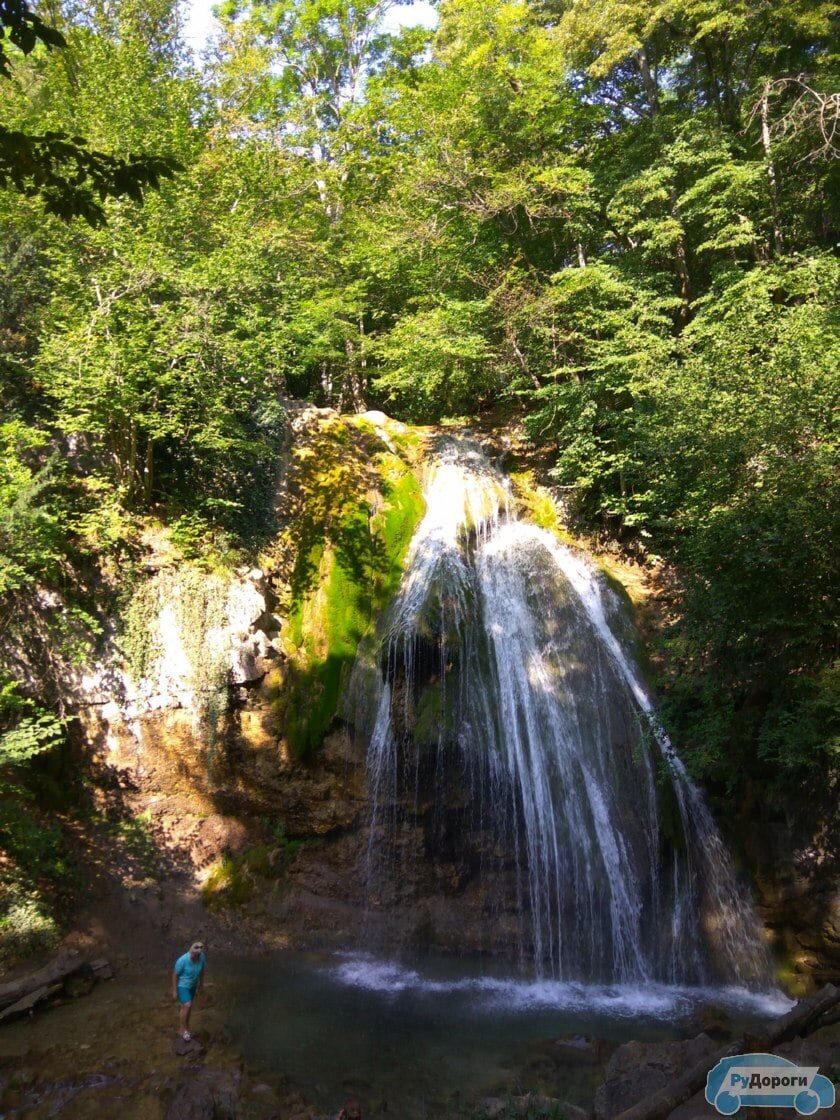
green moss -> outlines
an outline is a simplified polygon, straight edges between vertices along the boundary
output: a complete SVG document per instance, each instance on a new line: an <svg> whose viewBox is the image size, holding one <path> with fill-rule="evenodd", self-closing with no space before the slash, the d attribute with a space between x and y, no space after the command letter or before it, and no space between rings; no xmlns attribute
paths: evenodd
<svg viewBox="0 0 840 1120"><path fill-rule="evenodd" d="M214 866L202 887L202 900L208 909L215 910L243 905L250 900L254 888L253 880L241 863L233 858L225 856Z"/></svg>
<svg viewBox="0 0 840 1120"><path fill-rule="evenodd" d="M209 632L227 626L227 605L230 572L211 573L193 564L183 563L177 569L166 569L134 585L122 611L119 644L129 676L135 683L155 674L156 664L164 652L160 621L163 608L171 609L189 668L187 685L194 695L199 720L205 729L210 766L218 738L220 722L226 706L227 659L221 647L211 653L207 638Z"/></svg>
<svg viewBox="0 0 840 1120"><path fill-rule="evenodd" d="M425 503L420 486L414 474L403 466L395 456L382 456L383 466L389 472L383 475L385 506L380 525L374 524L374 528L381 531L384 553L381 574L382 579L378 592L379 601L384 603L397 591L402 574L404 561L413 534L425 511Z"/></svg>
<svg viewBox="0 0 840 1120"><path fill-rule="evenodd" d="M284 863L292 859L300 850L303 846L303 841L288 839L285 819L267 817L260 818L262 826L270 838L274 851L278 853Z"/></svg>
<svg viewBox="0 0 840 1120"><path fill-rule="evenodd" d="M346 423L357 430L365 433L372 438L377 438L376 427L370 419L363 415L356 414L345 418Z"/></svg>
<svg viewBox="0 0 840 1120"><path fill-rule="evenodd" d="M275 838L274 842L248 849L234 856L223 856L212 869L202 887L202 899L207 909L216 910L239 907L248 903L254 895L258 879L280 879L289 861L301 846L301 842Z"/></svg>
<svg viewBox="0 0 840 1120"><path fill-rule="evenodd" d="M161 605L158 580L148 580L139 583L134 587L122 612L121 619L122 630L119 641L127 671L134 682L138 682L152 671L154 661L161 651L156 625Z"/></svg>
<svg viewBox="0 0 840 1120"><path fill-rule="evenodd" d="M794 963L788 959L777 966L776 975L779 985L788 996L795 999L800 999L812 993L814 989L814 979L810 973L797 970Z"/></svg>
<svg viewBox="0 0 840 1120"><path fill-rule="evenodd" d="M444 694L439 682L435 682L424 690L419 701L413 731L414 741L423 746L435 745L442 734L446 738L451 738L455 731L454 714L450 705L445 708Z"/></svg>
<svg viewBox="0 0 840 1120"><path fill-rule="evenodd" d="M402 427L388 431L389 438L401 457L413 465L417 465L422 457L426 447L427 436L421 429L406 427Z"/></svg>
<svg viewBox="0 0 840 1120"><path fill-rule="evenodd" d="M611 589L618 597L622 603L632 615L634 608L633 600L624 584L618 576L602 558L596 561L599 571L604 578Z"/></svg>
<svg viewBox="0 0 840 1120"><path fill-rule="evenodd" d="M291 582L292 590L287 636L295 651L290 660L280 714L286 740L295 755L304 756L322 741L333 721L360 642L399 585L405 554L415 527L425 509L420 487L409 466L398 456L382 449L382 442L363 418L353 418L345 428L330 420L298 460L295 480L302 514L298 529L298 551Z"/></svg>
<svg viewBox="0 0 840 1120"><path fill-rule="evenodd" d="M683 821L672 773L663 759L654 757L654 763L656 767L656 780L655 784L659 822L662 837L670 850L684 851L686 847L686 839Z"/></svg>
<svg viewBox="0 0 840 1120"><path fill-rule="evenodd" d="M383 424L377 426L368 417L361 415L344 417L345 423L358 430L366 433L373 438L381 445L381 439L377 429L384 431L391 445L404 460L413 465L417 465L425 447L428 433L426 429L404 424L386 416Z"/></svg>
<svg viewBox="0 0 840 1120"><path fill-rule="evenodd" d="M550 532L563 542L574 545L575 541L563 524L555 501L550 492L536 483L532 471L518 471L509 474L515 495L527 520L541 528Z"/></svg>

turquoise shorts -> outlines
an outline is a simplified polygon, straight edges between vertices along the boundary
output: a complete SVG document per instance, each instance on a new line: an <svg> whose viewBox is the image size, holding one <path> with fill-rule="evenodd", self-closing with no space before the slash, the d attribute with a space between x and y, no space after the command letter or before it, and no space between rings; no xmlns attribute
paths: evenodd
<svg viewBox="0 0 840 1120"><path fill-rule="evenodd" d="M177 990L178 1001L182 1004L190 1003L194 999L195 989L191 989L179 986L178 985Z"/></svg>

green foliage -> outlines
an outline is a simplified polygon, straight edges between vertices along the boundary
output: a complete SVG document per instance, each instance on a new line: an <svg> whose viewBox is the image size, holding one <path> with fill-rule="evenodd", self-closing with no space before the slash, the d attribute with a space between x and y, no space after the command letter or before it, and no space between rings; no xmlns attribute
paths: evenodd
<svg viewBox="0 0 840 1120"><path fill-rule="evenodd" d="M124 159L91 149L82 138L59 132L50 132L35 136L0 126L0 187L13 189L23 195L41 198L45 211L67 220L80 216L93 226L105 223L106 215L103 203L105 199L126 197L141 204L147 189L159 190L162 179L171 177L183 167L172 158L134 155Z"/></svg>
<svg viewBox="0 0 840 1120"><path fill-rule="evenodd" d="M263 817L260 822L266 832L271 838L273 846L280 852L285 860L290 860L303 848L303 841L288 839L285 820L268 817Z"/></svg>
<svg viewBox="0 0 840 1120"><path fill-rule="evenodd" d="M12 74L9 58L5 43L6 39L24 54L29 54L40 41L46 48L65 47L66 41L59 31L45 23L38 14L31 10L26 0L4 0L0 5L0 77L11 78Z"/></svg>
<svg viewBox="0 0 840 1120"><path fill-rule="evenodd" d="M35 716L23 717L13 729L3 732L0 736L0 770L8 766L18 766L51 749L62 740L62 728L60 722L53 716L45 712Z"/></svg>
<svg viewBox="0 0 840 1120"><path fill-rule="evenodd" d="M19 685L0 672L0 791L8 791L7 776L25 766L37 757L57 747L63 739L63 728L60 720L20 694Z"/></svg>
<svg viewBox="0 0 840 1120"><path fill-rule="evenodd" d="M10 420L0 424L0 595L21 587L37 578L56 573L63 554L64 539L55 504L48 501L48 492L55 480L56 468L53 461L39 467L37 453L46 443L45 434L29 427L20 420Z"/></svg>
<svg viewBox="0 0 840 1120"><path fill-rule="evenodd" d="M375 380L375 388L384 394L389 402L396 402L399 412L415 420L433 419L445 414L460 413L480 406L490 399L497 380L491 363L492 353L483 322L487 315L486 305L476 301L451 300L443 304L403 316L382 340L375 351L383 365Z"/></svg>
<svg viewBox="0 0 840 1120"><path fill-rule="evenodd" d="M159 189L161 179L170 177L183 167L171 157L133 155L123 158L92 149L83 138L58 131L34 134L0 125L0 188L10 188L23 195L40 197L46 211L65 219L81 216L93 226L105 222L104 199L126 197L142 203L146 188ZM25 55L30 54L39 43L48 49L67 47L67 40L57 29L45 23L24 0L4 0L0 6L0 78L12 79L13 75L4 42L6 38Z"/></svg>
<svg viewBox="0 0 840 1120"><path fill-rule="evenodd" d="M5 895L0 900L0 966L6 968L27 957L53 949L59 940L59 931L53 916L36 897L14 892Z"/></svg>
<svg viewBox="0 0 840 1120"><path fill-rule="evenodd" d="M58 894L76 883L61 826L45 814L38 804L40 788L37 762L58 749L65 737L62 722L21 693L18 684L0 671L0 965L7 966L28 955L52 948L58 937L53 905Z"/></svg>
<svg viewBox="0 0 840 1120"><path fill-rule="evenodd" d="M119 640L126 666L135 684L146 678L153 680L159 660L170 650L173 641L178 641L189 666L186 684L194 693L197 710L207 722L211 741L215 730L215 720L221 713L216 702L217 695L225 691L227 675L226 650L210 640L211 631L221 631L227 624L227 604L229 573L211 573L194 565L182 562L176 571L165 569L154 578L137 580L130 589L122 614L122 631Z"/></svg>
<svg viewBox="0 0 840 1120"><path fill-rule="evenodd" d="M34 806L37 796L37 786L28 789L4 783L4 795L0 813L0 823L3 833L2 860L4 871L4 881L7 887L37 893L39 887L69 886L72 869L64 834L59 824L50 820Z"/></svg>
<svg viewBox="0 0 840 1120"><path fill-rule="evenodd" d="M241 866L231 857L225 855L213 868L202 886L202 901L209 910L241 906L250 900L253 892L253 880L243 873Z"/></svg>
<svg viewBox="0 0 840 1120"><path fill-rule="evenodd" d="M400 467L364 425L335 427L303 464L284 422L287 395L358 412L376 402L424 422L515 404L579 524L670 562L677 581L662 680L668 720L698 773L730 785L738 766L771 787L796 777L816 788L836 771L834 722L836 437L831 421L837 371L836 248L840 226L833 6L822 0L769 3L683 0L470 1L441 4L439 28L382 32L383 5L331 0L223 3L219 48L201 76L187 57L173 0L129 0L64 12L60 35L19 0L0 6L0 96L11 163L0 152L0 388L0 606L80 580L92 553L124 571L153 519L172 526L172 541L196 568L225 568L272 537L272 501L283 454L300 484L290 540L291 741L303 753L323 737L360 637L395 586L408 535L422 508L407 449L394 432ZM155 614L153 601L131 605L125 642L135 675L157 654L144 626ZM88 617L61 614L62 642L78 661L93 610L72 600ZM56 223L22 189L63 213L74 209L107 226ZM152 160L143 172L133 152L162 152L185 169L172 179ZM203 634L201 595L194 588L187 628ZM526 487L522 499L540 524L552 515ZM156 184L138 209L130 197Z"/></svg>

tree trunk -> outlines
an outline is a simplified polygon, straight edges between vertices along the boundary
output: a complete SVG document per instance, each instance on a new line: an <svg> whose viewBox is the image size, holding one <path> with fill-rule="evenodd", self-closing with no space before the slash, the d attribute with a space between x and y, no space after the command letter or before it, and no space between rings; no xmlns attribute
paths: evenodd
<svg viewBox="0 0 840 1120"><path fill-rule="evenodd" d="M653 114L657 115L660 110L660 105L658 87L651 70L646 48L642 46L636 53L636 60L646 94Z"/></svg>
<svg viewBox="0 0 840 1120"><path fill-rule="evenodd" d="M79 973L91 970L91 963L87 958L74 954L64 954L40 969L13 981L0 985L0 1008L8 1008L43 988L63 983L67 979Z"/></svg>
<svg viewBox="0 0 840 1120"><path fill-rule="evenodd" d="M714 105L719 124L723 122L723 114L717 78L711 49L707 40L704 38L701 43L707 76L707 96L709 103Z"/></svg>
<svg viewBox="0 0 840 1120"><path fill-rule="evenodd" d="M512 337L512 348L522 370L529 378L536 389L541 389L542 385L535 373L529 367L515 337Z"/></svg>
<svg viewBox="0 0 840 1120"><path fill-rule="evenodd" d="M772 156L771 139L769 124L769 83L765 83L760 103L761 134L765 157L766 169L770 186L773 227L773 248L776 255L780 255L784 249L783 235L781 230L778 181L775 164Z"/></svg>
<svg viewBox="0 0 840 1120"><path fill-rule="evenodd" d="M321 362L321 377L320 375L321 387L325 398L328 402L332 402L333 384L333 378L331 366L328 361Z"/></svg>
<svg viewBox="0 0 840 1120"><path fill-rule="evenodd" d="M136 484L137 456L137 449L138 435L136 420L130 420L129 438L128 461L125 470L125 474L124 479L127 485L126 494L126 503L129 507L133 500Z"/></svg>
<svg viewBox="0 0 840 1120"><path fill-rule="evenodd" d="M339 406L340 412L344 401L345 390L349 390L350 398L354 412L359 413L366 411L367 407L364 398L364 393L360 377L359 362L357 358L357 349L349 337L345 342L346 364L346 374L343 382Z"/></svg>
<svg viewBox="0 0 840 1120"><path fill-rule="evenodd" d="M681 302L679 317L680 325L685 325L689 318L690 310L691 288L690 275L688 267L685 239L681 232L674 249L673 264L678 279ZM681 216L677 197L676 188L672 185L670 189L670 204L669 208L671 216L681 224Z"/></svg>
<svg viewBox="0 0 840 1120"><path fill-rule="evenodd" d="M150 436L147 441L143 479L143 498L146 505L150 505L152 496L154 477L154 442Z"/></svg>

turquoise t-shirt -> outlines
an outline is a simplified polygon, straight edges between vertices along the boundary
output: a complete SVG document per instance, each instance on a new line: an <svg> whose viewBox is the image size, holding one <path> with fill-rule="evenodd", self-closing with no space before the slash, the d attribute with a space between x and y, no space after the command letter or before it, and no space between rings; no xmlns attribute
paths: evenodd
<svg viewBox="0 0 840 1120"><path fill-rule="evenodd" d="M206 959L203 951L196 962L192 960L189 951L180 957L176 962L174 969L177 979L177 988L183 988L194 993L206 964Z"/></svg>

